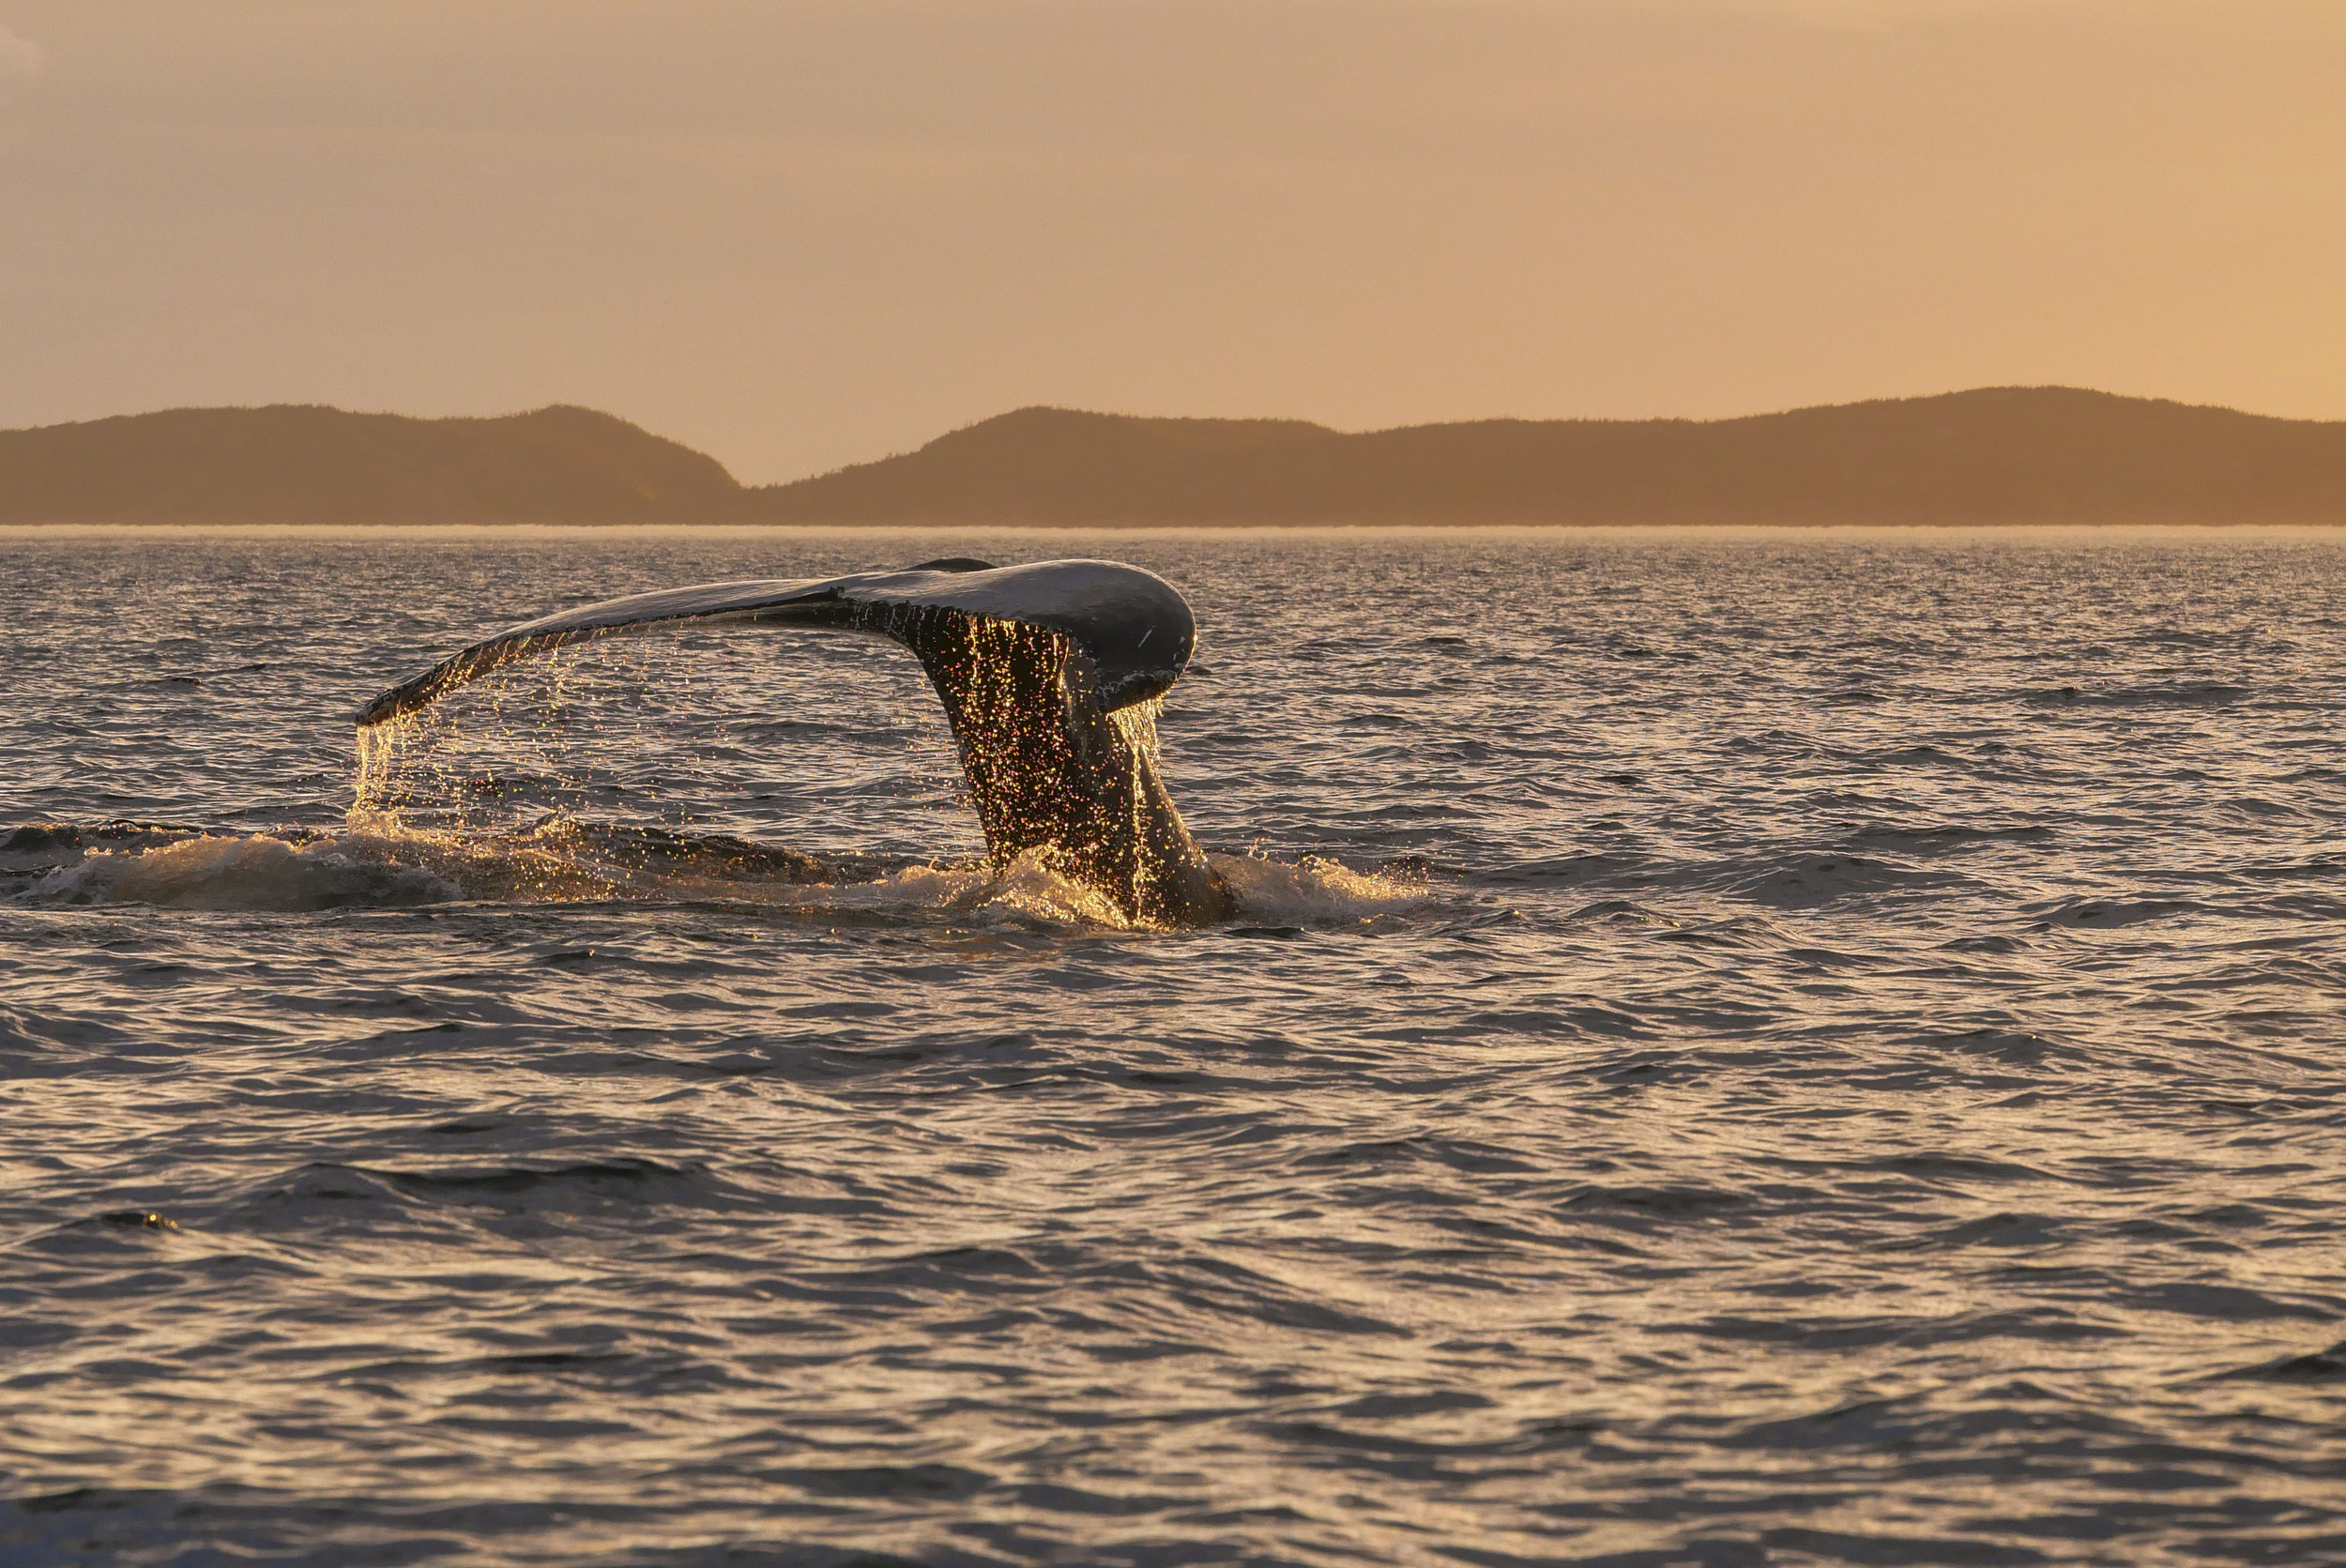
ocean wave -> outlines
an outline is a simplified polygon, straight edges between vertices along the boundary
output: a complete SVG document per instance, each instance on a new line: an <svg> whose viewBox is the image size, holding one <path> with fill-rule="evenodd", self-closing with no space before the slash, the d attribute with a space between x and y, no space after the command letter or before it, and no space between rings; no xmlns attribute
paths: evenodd
<svg viewBox="0 0 2346 1568"><path fill-rule="evenodd" d="M1172 793L1239 900L1231 924L1172 934L1120 925L1043 857L994 868L919 670L888 648L711 638L704 653L635 643L609 679L480 693L462 744L393 778L400 816L351 819L349 703L485 616L668 582L868 565L869 534L542 544L366 536L314 546L148 540L19 550L16 697L0 710L0 1241L8 1246L0 1561L922 1564L1229 1561L1381 1568L1433 1562L2331 1561L2345 1540L2338 997L2346 992L2346 759L2338 716L2342 546L1932 544L1601 539L1544 535L1095 540L1198 586L1220 677L1177 687L1164 717ZM2189 605L2199 647L2134 641ZM2026 702L2064 684L2138 700Z"/></svg>

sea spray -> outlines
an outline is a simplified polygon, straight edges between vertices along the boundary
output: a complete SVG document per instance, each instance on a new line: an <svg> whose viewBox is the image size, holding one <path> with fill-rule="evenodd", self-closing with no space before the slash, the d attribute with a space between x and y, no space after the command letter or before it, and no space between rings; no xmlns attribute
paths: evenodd
<svg viewBox="0 0 2346 1568"><path fill-rule="evenodd" d="M1347 924L1408 913L1430 903L1429 875L1420 865L1397 864L1365 870L1354 869L1330 858L1307 854L1291 862L1265 857L1215 855L1211 862L1232 892L1240 920L1265 924L1305 926Z"/></svg>
<svg viewBox="0 0 2346 1568"><path fill-rule="evenodd" d="M144 850L100 851L49 874L23 896L26 903L54 905L127 904L204 910L305 911L350 907L407 907L465 897L465 890L427 867L371 858L354 842L321 836L307 841L257 833L244 836L207 835Z"/></svg>

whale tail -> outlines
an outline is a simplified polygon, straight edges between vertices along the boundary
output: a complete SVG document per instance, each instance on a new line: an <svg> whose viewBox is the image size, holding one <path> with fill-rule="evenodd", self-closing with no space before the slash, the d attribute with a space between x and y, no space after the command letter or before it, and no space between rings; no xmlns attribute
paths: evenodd
<svg viewBox="0 0 2346 1568"><path fill-rule="evenodd" d="M1195 644L1195 622L1181 594L1151 573L1116 563L1074 559L1005 568L958 557L890 573L702 585L603 601L508 628L379 694L355 716L362 730L408 714L506 664L582 642L684 625L828 628L890 637L917 656L944 706L992 858L998 865L1040 849L1063 872L1108 894L1130 920L1166 926L1209 923L1229 914L1230 893L1184 827L1158 772L1153 721L1160 700L1184 668Z"/></svg>

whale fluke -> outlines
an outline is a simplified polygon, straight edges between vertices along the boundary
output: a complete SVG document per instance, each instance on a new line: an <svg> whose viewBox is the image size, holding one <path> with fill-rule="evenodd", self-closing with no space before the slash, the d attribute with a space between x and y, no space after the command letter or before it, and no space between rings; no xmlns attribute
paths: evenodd
<svg viewBox="0 0 2346 1568"><path fill-rule="evenodd" d="M499 667L578 643L686 625L831 629L889 636L917 656L944 705L992 857L998 865L1036 848L1050 850L1065 872L1110 895L1130 919L1163 924L1207 923L1228 913L1229 893L1182 824L1156 769L1150 703L1176 682L1195 647L1195 619L1181 594L1154 573L1110 561L1061 560L1003 568L954 557L903 571L823 579L726 582L663 590L590 604L510 627L380 693L355 715L361 729L397 719Z"/></svg>

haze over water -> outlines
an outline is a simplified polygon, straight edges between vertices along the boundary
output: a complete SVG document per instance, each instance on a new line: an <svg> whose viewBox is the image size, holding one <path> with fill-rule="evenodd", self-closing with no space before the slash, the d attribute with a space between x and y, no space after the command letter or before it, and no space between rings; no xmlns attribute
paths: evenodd
<svg viewBox="0 0 2346 1568"><path fill-rule="evenodd" d="M0 534L0 1541L8 1563L2109 1563L2346 1561L2345 1004L2346 540L2323 532L1458 532L1266 533ZM641 588L731 577L812 575L958 556L1111 556L1164 573L1196 608L1202 647L1159 720L1172 793L1242 893L1239 921L1180 935L1125 929L1039 867L989 877L935 699L902 649L839 636L715 633L615 643L475 689L419 728L355 818L350 710L393 679L510 619ZM814 854L856 880L809 887L755 846Z"/></svg>

